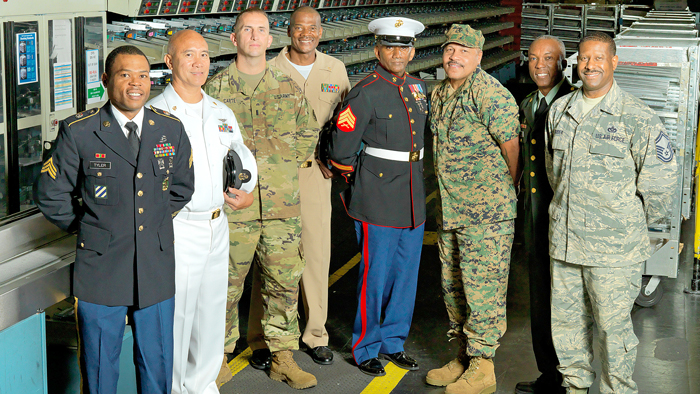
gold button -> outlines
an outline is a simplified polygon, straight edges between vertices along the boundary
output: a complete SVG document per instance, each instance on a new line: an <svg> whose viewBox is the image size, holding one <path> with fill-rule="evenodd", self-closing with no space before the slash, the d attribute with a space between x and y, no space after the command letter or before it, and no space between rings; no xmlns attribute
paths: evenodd
<svg viewBox="0 0 700 394"><path fill-rule="evenodd" d="M403 91L403 87L401 87L403 86L399 87L399 89L402 93Z"/></svg>
<svg viewBox="0 0 700 394"><path fill-rule="evenodd" d="M139 197L143 196L143 193L140 189L137 194Z"/></svg>
<svg viewBox="0 0 700 394"><path fill-rule="evenodd" d="M414 143L413 146L415 148L418 146Z"/></svg>
<svg viewBox="0 0 700 394"><path fill-rule="evenodd" d="M102 175L102 172L98 172L97 175L99 177L103 176Z"/></svg>
<svg viewBox="0 0 700 394"><path fill-rule="evenodd" d="M532 171L530 174L531 177L534 177L535 175L534 171L533 173Z"/></svg>
<svg viewBox="0 0 700 394"><path fill-rule="evenodd" d="M390 113L388 117L391 119L392 117L392 113L391 115Z"/></svg>
<svg viewBox="0 0 700 394"><path fill-rule="evenodd" d="M169 170L170 169L166 170L166 174L169 174Z"/></svg>
<svg viewBox="0 0 700 394"><path fill-rule="evenodd" d="M536 144L536 140L534 139L532 139L531 142L533 145Z"/></svg>
<svg viewBox="0 0 700 394"><path fill-rule="evenodd" d="M410 121L411 124L415 123L415 121L416 120L412 119Z"/></svg>
<svg viewBox="0 0 700 394"><path fill-rule="evenodd" d="M531 161L535 161L535 157L533 154L531 157Z"/></svg>
<svg viewBox="0 0 700 394"><path fill-rule="evenodd" d="M381 173L380 172L379 177L383 177L383 173Z"/></svg>
<svg viewBox="0 0 700 394"><path fill-rule="evenodd" d="M412 108L409 108L408 111L411 112L412 112Z"/></svg>
<svg viewBox="0 0 700 394"><path fill-rule="evenodd" d="M145 211L144 210L143 208L139 208L138 211L139 214L141 214Z"/></svg>
<svg viewBox="0 0 700 394"><path fill-rule="evenodd" d="M139 231L143 231L143 226L142 225L138 227L138 229Z"/></svg>
<svg viewBox="0 0 700 394"><path fill-rule="evenodd" d="M137 178L141 179L143 176L143 174L139 172L138 174L137 172Z"/></svg>
<svg viewBox="0 0 700 394"><path fill-rule="evenodd" d="M85 244L81 242L80 246L82 247L80 248L84 248Z"/></svg>
<svg viewBox="0 0 700 394"><path fill-rule="evenodd" d="M407 100L408 102L408 98L404 98L406 102Z"/></svg>
<svg viewBox="0 0 700 394"><path fill-rule="evenodd" d="M534 188L531 189L531 190L533 194L536 193L536 189Z"/></svg>
<svg viewBox="0 0 700 394"><path fill-rule="evenodd" d="M414 131L411 133L414 135L416 135L416 132Z"/></svg>

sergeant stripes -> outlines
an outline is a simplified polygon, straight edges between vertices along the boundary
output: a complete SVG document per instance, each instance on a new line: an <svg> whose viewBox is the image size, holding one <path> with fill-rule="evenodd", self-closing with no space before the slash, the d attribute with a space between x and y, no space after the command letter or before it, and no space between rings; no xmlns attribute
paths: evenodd
<svg viewBox="0 0 700 394"><path fill-rule="evenodd" d="M48 173L48 174L51 178L55 180L56 178L57 173L57 169L54 164L53 162L53 158L51 157L46 161L42 167L41 173Z"/></svg>

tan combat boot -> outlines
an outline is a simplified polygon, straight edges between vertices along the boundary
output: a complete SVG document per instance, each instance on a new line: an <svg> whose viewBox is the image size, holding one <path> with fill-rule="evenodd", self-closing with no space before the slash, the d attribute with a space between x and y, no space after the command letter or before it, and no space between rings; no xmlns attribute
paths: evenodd
<svg viewBox="0 0 700 394"><path fill-rule="evenodd" d="M429 371L426 377L426 382L431 385L436 386L446 386L456 381L465 372L465 367L462 363L459 358L455 358L444 366L438 369L434 369Z"/></svg>
<svg viewBox="0 0 700 394"><path fill-rule="evenodd" d="M281 382L287 382L289 386L295 389L304 389L313 387L317 385L317 380L314 375L303 371L296 363L293 359L293 353L289 350L284 350L280 351L272 352L272 359L269 376L273 380Z"/></svg>
<svg viewBox="0 0 700 394"><path fill-rule="evenodd" d="M217 387L220 387L232 379L232 373L227 363L227 357L225 354L224 357L221 368L217 377L216 382Z"/></svg>
<svg viewBox="0 0 700 394"><path fill-rule="evenodd" d="M496 390L496 381L493 360L481 357L472 357L468 367L459 379L455 383L449 384L446 388L445 394L493 394Z"/></svg>

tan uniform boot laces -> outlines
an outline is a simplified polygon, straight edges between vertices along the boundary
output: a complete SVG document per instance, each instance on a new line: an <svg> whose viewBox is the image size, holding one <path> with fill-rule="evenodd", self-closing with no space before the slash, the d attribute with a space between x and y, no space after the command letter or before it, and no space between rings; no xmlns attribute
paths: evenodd
<svg viewBox="0 0 700 394"><path fill-rule="evenodd" d="M443 387L455 382L465 372L465 367L458 358L452 360L447 364L440 368L431 370L428 373L426 377L426 382L431 385Z"/></svg>
<svg viewBox="0 0 700 394"><path fill-rule="evenodd" d="M293 359L293 353L289 350L272 352L272 360L269 377L273 380L288 383L291 388L298 389L304 389L316 386L317 384L317 380L315 376L302 370Z"/></svg>
<svg viewBox="0 0 700 394"><path fill-rule="evenodd" d="M482 357L472 357L470 361L467 369L455 383L449 384L446 388L445 394L491 394L496 392L496 381L493 361Z"/></svg>

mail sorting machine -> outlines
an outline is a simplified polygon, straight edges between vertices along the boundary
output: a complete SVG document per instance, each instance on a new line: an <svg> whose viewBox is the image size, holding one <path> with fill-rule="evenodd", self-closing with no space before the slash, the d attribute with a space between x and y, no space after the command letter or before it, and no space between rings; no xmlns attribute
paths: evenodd
<svg viewBox="0 0 700 394"><path fill-rule="evenodd" d="M492 69L517 59L520 53L502 48L513 41L513 37L498 32L513 27L513 22L501 22L498 17L514 12L514 7L502 7L497 0L483 2L467 1L445 3L428 1L378 0L248 0L199 2L194 9L195 1L136 1L130 0L127 7L109 9L114 12L108 25L108 50L127 44L135 45L144 51L153 65L155 82L168 83L168 72L163 70L162 60L167 50L167 40L172 33L181 29L192 29L202 33L208 43L212 58L211 73L229 64L236 49L229 39L236 16L229 11L237 12L251 6L258 6L268 11L273 44L268 52L269 57L275 56L275 51L291 43L286 31L290 11L301 5L309 5L319 9L322 17L323 35L318 49L345 62L352 83L357 82L373 70L376 64L376 59L372 48L374 41L367 28L368 23L375 18L396 15L402 15L421 21L427 29L418 36L415 57L408 67L409 72L416 73L428 70L432 71L442 63L439 47L444 41L445 26L457 22L469 23L483 32L486 38L482 68ZM152 94L160 92L156 86Z"/></svg>
<svg viewBox="0 0 700 394"><path fill-rule="evenodd" d="M643 285L636 302L639 306L653 306L662 298L662 288L658 286L661 277L676 278L680 253L683 246L680 242L681 222L690 217L692 206L696 139L698 120L698 104L700 73L700 41L693 14L689 12L667 12L651 11L615 37L619 61L615 74L616 81L625 90L641 99L655 111L662 121L671 140L678 165L678 189L673 202L671 213L660 223L649 228L649 235L655 252L645 263ZM567 67L564 72L568 80L576 86L582 85L576 72L577 53L567 58Z"/></svg>

